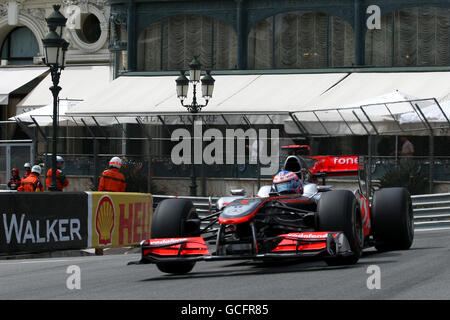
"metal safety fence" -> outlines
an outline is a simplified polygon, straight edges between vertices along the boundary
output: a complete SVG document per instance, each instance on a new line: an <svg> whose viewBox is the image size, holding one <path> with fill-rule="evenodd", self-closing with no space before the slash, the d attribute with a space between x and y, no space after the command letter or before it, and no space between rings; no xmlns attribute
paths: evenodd
<svg viewBox="0 0 450 320"><path fill-rule="evenodd" d="M412 200L413 208L415 229L428 230L450 229L450 193L440 193L436 194L416 195L412 196Z"/></svg>
<svg viewBox="0 0 450 320"><path fill-rule="evenodd" d="M400 169L407 164L419 172L426 174L427 178L430 168L430 162L428 157L422 156L407 157L381 156L372 157L371 168L372 179L380 179L394 169ZM80 175L93 176L97 175L106 168L111 157L115 156L115 154L99 154L96 159L94 155L78 154L65 154L61 153L65 161L65 171L67 175ZM259 165L247 162L240 164L195 164L196 172L201 173L208 177L221 178L256 178L258 174ZM151 175L155 177L190 177L191 171L191 164L174 164L170 156L152 156L150 160ZM450 181L450 156L436 156L433 160L433 181ZM132 163L138 165L147 171L149 162L149 157L138 155L128 155L123 157L124 163ZM47 157L38 158L38 161L44 163L49 166L51 165L51 154ZM279 162L280 166L284 163L285 157L280 157ZM96 169L96 161L99 162ZM21 161L18 165L22 166Z"/></svg>

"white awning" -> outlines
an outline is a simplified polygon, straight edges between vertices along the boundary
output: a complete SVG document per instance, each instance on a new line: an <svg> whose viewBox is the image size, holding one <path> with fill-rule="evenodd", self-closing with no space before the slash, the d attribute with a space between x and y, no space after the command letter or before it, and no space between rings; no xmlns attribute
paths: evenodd
<svg viewBox="0 0 450 320"><path fill-rule="evenodd" d="M51 104L46 106L38 108L22 114L9 118L9 120L19 120L26 123L30 123L33 122L33 118L40 126L45 126L52 125L53 117L53 104ZM62 125L61 121L62 122L67 121L65 115L68 110L81 101L63 100L61 99L59 102L59 124Z"/></svg>
<svg viewBox="0 0 450 320"><path fill-rule="evenodd" d="M322 94L345 77L348 73L332 73L328 74L283 74L261 75L212 75L216 81L213 96L208 105L202 110L202 114L211 113L231 114L236 113L284 113L296 111L300 106L307 106L309 102ZM70 111L69 115L78 116L129 116L174 114L186 113L186 109L182 107L176 95L175 76L122 76L113 81L95 95L79 104ZM200 84L197 89L199 103L203 103L201 96L201 89ZM192 96L188 96L186 102L191 103Z"/></svg>
<svg viewBox="0 0 450 320"><path fill-rule="evenodd" d="M84 100L90 96L97 94L99 89L106 85L110 82L110 66L72 66L70 67L66 67L61 73L60 81L59 85L62 89L59 94L59 99L65 99ZM45 106L53 103L53 97L49 89L53 85L50 74L22 100L18 105L18 109L27 110Z"/></svg>
<svg viewBox="0 0 450 320"><path fill-rule="evenodd" d="M415 100L419 99L419 98L409 94L396 90L391 92L378 96L373 97L353 103L349 105L341 106L343 109L364 107L365 110L370 109L374 114L379 115L388 115L390 110L394 114L402 113L411 109L411 105L407 101ZM384 104L387 106L383 108L380 107ZM388 106L389 110L385 108ZM378 110L374 110L375 107Z"/></svg>
<svg viewBox="0 0 450 320"><path fill-rule="evenodd" d="M383 122L396 120L399 114L414 111L411 101L417 101L418 98L408 94L397 91L393 91L379 96L372 97L345 105L339 106L332 108L313 108L302 110L296 113L302 120L310 123L321 122L332 122L336 123L343 122L359 122L359 119L366 123L370 118L370 121Z"/></svg>
<svg viewBox="0 0 450 320"><path fill-rule="evenodd" d="M210 102L198 115L205 115L204 120L210 124L223 124L220 114L227 117L226 125L240 122L243 114L252 124L271 123L290 125L289 132L301 132L312 135L329 135L378 134L402 131L423 130L427 128L422 124L400 127L398 120L401 115L415 110L418 104L420 110L449 95L450 72L418 72L372 73L338 73L239 75L213 75L216 80L213 97ZM107 85L95 95L76 105L67 115L75 117L92 117L100 118L117 117L116 121L122 123L131 122L176 124L184 121L182 116L189 112L181 105L176 96L175 83L176 76L122 76ZM192 96L188 96L186 103L192 102ZM198 97L200 105L204 102L202 98ZM201 95L200 85L196 91ZM432 128L440 128L436 125Z"/></svg>
<svg viewBox="0 0 450 320"><path fill-rule="evenodd" d="M425 118L429 121L448 121L450 118L450 101L440 102L438 106L436 103L421 109L423 116L416 112L412 112L406 113L401 116L399 120L401 124L406 123L414 123L421 122Z"/></svg>
<svg viewBox="0 0 450 320"><path fill-rule="evenodd" d="M310 109L343 108L369 100L373 98L385 95L395 91L403 92L420 99L435 98L439 100L450 94L450 72L395 72L387 73L383 72L375 73L370 73L353 73L327 92L309 103Z"/></svg>
<svg viewBox="0 0 450 320"><path fill-rule="evenodd" d="M0 70L0 105L7 105L9 101L9 94L19 88L48 71L48 67L27 67L5 68L1 67Z"/></svg>
<svg viewBox="0 0 450 320"><path fill-rule="evenodd" d="M86 125L92 125L94 126L98 123L100 125L110 125L114 122L110 119L96 119L97 123L91 118L85 118L82 120L79 118L66 116L67 112L71 111L75 106L81 102L81 100L77 100L59 99L58 108L58 126L80 126L84 125L83 121ZM32 110L13 117L9 118L9 120L18 121L25 123L31 123L30 126L33 127L37 124L40 126L53 126L53 103L43 107L36 108Z"/></svg>

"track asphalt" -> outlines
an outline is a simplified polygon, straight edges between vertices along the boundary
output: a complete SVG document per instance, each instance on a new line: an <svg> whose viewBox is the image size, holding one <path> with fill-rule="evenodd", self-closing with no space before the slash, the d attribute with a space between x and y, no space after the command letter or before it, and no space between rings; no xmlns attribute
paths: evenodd
<svg viewBox="0 0 450 320"><path fill-rule="evenodd" d="M450 299L450 230L435 231L416 232L413 246L410 250L379 253L374 249L368 249L356 265L345 267L328 267L323 261L317 261L265 264L253 262L232 261L222 262L198 262L192 272L186 275L167 275L160 272L155 265L126 265L131 261L139 261L139 255L134 253L97 256L16 260L0 260L0 299L67 299L71 300L86 299L138 299L161 300L263 300L336 299L340 300L391 299ZM71 274L67 273L68 266L78 266L80 271L80 289L68 289L66 283ZM372 275L367 269L374 264L380 269L380 289L369 289L367 285L368 278Z"/></svg>

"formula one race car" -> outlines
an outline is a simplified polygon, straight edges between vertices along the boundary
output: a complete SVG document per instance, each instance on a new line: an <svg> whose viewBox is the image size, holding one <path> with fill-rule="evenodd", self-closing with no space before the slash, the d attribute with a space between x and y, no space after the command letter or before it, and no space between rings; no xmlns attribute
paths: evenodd
<svg viewBox="0 0 450 320"><path fill-rule="evenodd" d="M411 197L405 188L389 188L376 190L370 200L364 157L353 156L347 157L304 157L293 154L286 158L283 169L297 174L303 183L303 192L299 194L282 194L275 192L271 186L265 186L260 189L257 196L247 197L244 190L234 190L231 197L221 197L216 204L210 204L210 213L200 219L191 200L174 198L161 201L157 207L152 220L151 233L152 238L141 242L142 263L155 263L159 270L166 273L182 274L190 272L197 261L238 260L246 259L253 260L297 259L307 257L315 257L325 260L328 265L341 265L356 264L364 248L375 246L379 250L409 249L412 244L414 235ZM353 192L346 190L332 190L331 186L317 184L318 179L329 175L359 175L359 189Z"/></svg>

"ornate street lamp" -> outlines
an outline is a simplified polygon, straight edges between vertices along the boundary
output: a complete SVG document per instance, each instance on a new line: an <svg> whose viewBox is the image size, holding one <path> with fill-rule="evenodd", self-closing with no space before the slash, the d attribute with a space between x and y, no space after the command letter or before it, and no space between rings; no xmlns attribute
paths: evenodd
<svg viewBox="0 0 450 320"><path fill-rule="evenodd" d="M193 114L192 120L191 165L191 175L190 196L196 196L197 192L196 176L195 172L194 155L195 118L196 120L195 114L199 112L203 108L207 106L209 101L212 97L215 79L211 76L210 71L206 71L206 75L200 79L201 75L201 65L196 56L189 65L189 80L185 75L185 71L181 71L179 76L176 80L176 89L177 95L180 100L182 106L186 108L189 112ZM196 88L199 82L201 82L202 90L202 95L205 100L205 104L198 104L196 95L197 93ZM192 83L193 87L193 98L191 104L185 104L184 102L187 98L189 87L189 83Z"/></svg>
<svg viewBox="0 0 450 320"><path fill-rule="evenodd" d="M210 99L211 99L214 88L215 79L210 75L210 71L206 71L206 75L200 80L201 72L201 65L196 56L194 58L189 65L189 80L185 75L185 71L181 71L180 76L176 80L176 87L177 95L183 107L187 108L190 113L198 113L202 108L207 106ZM197 93L196 87L201 80L202 91L202 95L206 102L202 105L198 104L196 95ZM189 87L189 83L193 83L193 99L191 104L184 104L184 101L187 97Z"/></svg>
<svg viewBox="0 0 450 320"><path fill-rule="evenodd" d="M42 41L45 53L44 63L49 67L53 84L50 90L53 96L53 117L52 158L52 171L51 184L49 188L50 191L57 191L58 189L56 178L57 167L56 166L57 144L57 139L58 123L57 121L58 95L62 87L58 86L61 72L65 66L65 55L69 45L67 41L62 38L63 31L67 20L59 11L60 7L59 5L53 5L54 10L46 19L49 31Z"/></svg>

